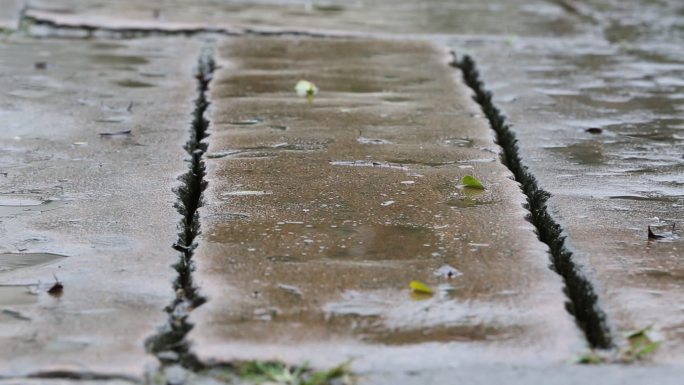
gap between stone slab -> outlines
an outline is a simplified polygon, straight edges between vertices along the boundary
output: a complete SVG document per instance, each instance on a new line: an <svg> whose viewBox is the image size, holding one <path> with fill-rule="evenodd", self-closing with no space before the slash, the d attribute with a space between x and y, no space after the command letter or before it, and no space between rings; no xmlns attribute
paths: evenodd
<svg viewBox="0 0 684 385"><path fill-rule="evenodd" d="M173 365L180 365L189 370L198 370L203 366L190 351L186 337L192 328L187 319L191 311L207 301L199 293L193 281L194 262L193 257L196 246L195 238L200 234L200 220L198 210L203 204L203 192L207 186L205 166L203 159L209 145L202 141L208 137L209 120L204 116L210 104L207 98L207 94L214 70L214 61L211 52L205 49L200 56L195 76L197 80L197 95L190 132L190 137L183 147L190 157L188 171L179 177L180 185L174 191L177 197L175 207L181 215L178 238L173 248L179 252L179 259L174 268L178 274L173 286L177 296L165 310L169 315L168 323L161 328L157 334L149 338L146 343L148 350L157 357L164 366Z"/></svg>
<svg viewBox="0 0 684 385"><path fill-rule="evenodd" d="M95 373L97 372L77 372L65 370L56 370L52 371L42 371L28 374L24 376L19 376L15 377L11 376L0 376L0 380L11 380L13 381L35 379L54 380L94 381L122 381L133 384L141 384L140 380L135 378L122 375Z"/></svg>
<svg viewBox="0 0 684 385"><path fill-rule="evenodd" d="M201 232L200 219L198 210L203 204L203 193L207 186L205 164L203 158L209 146L203 140L209 137L208 131L210 123L205 114L210 104L207 95L215 67L213 57L209 50L204 50L198 61L198 69L195 75L198 83L198 95L196 99L189 139L183 147L190 157L188 171L179 177L180 185L174 190L178 199L175 206L182 217L179 224L178 240L172 247L180 252L179 261L173 266L179 275L173 285L177 296L165 309L169 316L168 323L161 327L159 332L146 341L148 351L156 356L162 365L161 371L149 374L148 383L187 384L202 380L208 380L214 383L233 383L239 380L245 367L250 366L275 368L296 377L320 375L331 380L351 376L346 362L328 371L318 372L306 366L290 366L276 362L235 362L206 364L198 359L192 352L186 338L193 326L188 321L189 313L207 301L199 293L193 281L194 264L193 257L197 245L196 238ZM329 384L329 380L322 380L321 384Z"/></svg>
<svg viewBox="0 0 684 385"><path fill-rule="evenodd" d="M340 34L330 34L301 30L263 30L252 28L246 28L234 31L220 27L209 28L205 27L189 28L182 28L170 30L161 28L153 28L105 27L87 24L66 25L50 20L28 15L29 8L25 7L20 14L19 25L26 29L33 25L48 28L50 32L45 37L56 37L93 38L97 37L108 38L129 39L147 37L176 37L180 36L187 37L194 37L200 35L247 36L285 36L319 38L353 38L359 36Z"/></svg>
<svg viewBox="0 0 684 385"><path fill-rule="evenodd" d="M528 220L535 226L539 239L549 247L552 265L552 269L562 277L565 285L564 290L569 300L565 307L574 317L592 348L607 349L614 347L612 338L606 315L599 305L599 300L593 285L582 271L582 267L578 265L565 245L565 238L562 227L552 218L546 204L551 195L540 187L536 179L522 162L515 136L500 110L493 104L491 92L487 91L481 79L474 60L466 55L460 61L453 52L454 59L451 66L461 69L465 83L474 91L473 99L480 105L492 128L496 132L497 144L503 149L501 161L514 175L527 199L526 209L529 211Z"/></svg>

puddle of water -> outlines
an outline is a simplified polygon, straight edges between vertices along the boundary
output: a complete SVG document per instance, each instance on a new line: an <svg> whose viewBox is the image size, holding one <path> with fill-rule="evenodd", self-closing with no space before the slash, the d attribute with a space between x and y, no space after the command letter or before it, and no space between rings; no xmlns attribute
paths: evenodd
<svg viewBox="0 0 684 385"><path fill-rule="evenodd" d="M251 215L245 213L231 212L223 212L219 213L214 213L207 216L218 221L219 220L225 222L238 221L242 221L250 219Z"/></svg>
<svg viewBox="0 0 684 385"><path fill-rule="evenodd" d="M434 271L434 275L439 277L446 278L454 278L463 275L463 273L458 270L450 265L444 264L439 268Z"/></svg>
<svg viewBox="0 0 684 385"><path fill-rule="evenodd" d="M114 50L122 48L125 48L126 46L122 44L105 42L96 42L98 43L94 43L90 46L94 49L105 50Z"/></svg>
<svg viewBox="0 0 684 385"><path fill-rule="evenodd" d="M274 151L318 151L326 149L329 145L329 141L312 141L300 140L291 143L289 142L276 143L271 145L256 146L250 147L244 147L237 149L229 149L210 153L206 156L211 159L216 159L228 157L233 158L268 158L274 156Z"/></svg>
<svg viewBox="0 0 684 385"><path fill-rule="evenodd" d="M44 348L46 352L60 353L81 351L87 348L91 344L88 342L82 341L66 340L58 339L47 344Z"/></svg>
<svg viewBox="0 0 684 385"><path fill-rule="evenodd" d="M123 55L100 54L98 55L94 55L92 58L95 63L104 64L129 65L139 65L148 64L149 60L141 56Z"/></svg>
<svg viewBox="0 0 684 385"><path fill-rule="evenodd" d="M389 162L401 165L415 165L431 167L438 167L457 163L453 161L445 161L441 162L437 161L432 162L426 161L420 161L413 159L409 159L406 158L402 159L390 159Z"/></svg>
<svg viewBox="0 0 684 385"><path fill-rule="evenodd" d="M0 195L0 217L7 217L21 214L41 212L52 210L57 208L63 204L63 201L53 200L40 200L30 196L16 195Z"/></svg>
<svg viewBox="0 0 684 385"><path fill-rule="evenodd" d="M449 138L444 140L444 143L451 146L458 147L472 147L473 143L473 141L468 139L460 138Z"/></svg>
<svg viewBox="0 0 684 385"><path fill-rule="evenodd" d="M284 284L277 284L276 287L281 290L282 290L287 293L295 296L300 298L304 296L303 292L297 286Z"/></svg>
<svg viewBox="0 0 684 385"><path fill-rule="evenodd" d="M225 192L220 195L225 196L254 196L269 195L272 193L270 192L265 191L249 190L242 190L240 191L235 191Z"/></svg>
<svg viewBox="0 0 684 385"><path fill-rule="evenodd" d="M307 3L307 7L311 7L314 11L316 11L324 13L337 13L342 12L346 10L346 8L344 5L327 3L319 4L315 3L314 2L312 6L311 3Z"/></svg>
<svg viewBox="0 0 684 385"><path fill-rule="evenodd" d="M38 296L32 291L33 285L0 285L0 306L15 305L24 305L36 303L38 300ZM3 312L3 314L12 318L17 318L17 314Z"/></svg>
<svg viewBox="0 0 684 385"><path fill-rule="evenodd" d="M115 84L123 87L132 88L141 88L154 87L155 85L150 83L144 82L128 79L125 80L117 81L116 80Z"/></svg>
<svg viewBox="0 0 684 385"><path fill-rule="evenodd" d="M4 254L0 254L0 272L10 271L28 267L46 264L65 258L67 256L50 253L6 253Z"/></svg>
<svg viewBox="0 0 684 385"><path fill-rule="evenodd" d="M313 141L311 142L302 141L298 142L290 143L287 142L274 144L270 148L278 149L296 151L318 151L326 149L328 146L328 142L317 142Z"/></svg>
<svg viewBox="0 0 684 385"><path fill-rule="evenodd" d="M44 202L40 200L27 196L19 195L7 195L5 196L0 196L0 206L35 206L43 204Z"/></svg>
<svg viewBox="0 0 684 385"><path fill-rule="evenodd" d="M389 102L395 103L399 103L412 101L412 99L408 97L400 96L386 96L388 97L383 97L382 100Z"/></svg>
<svg viewBox="0 0 684 385"><path fill-rule="evenodd" d="M360 226L341 226L337 228L326 230L340 235L337 235L346 239L341 243L330 247L325 253L327 258L347 260L351 259L360 260L390 260L411 259L429 256L434 249L437 242L432 229L419 227L395 225L364 225Z"/></svg>
<svg viewBox="0 0 684 385"><path fill-rule="evenodd" d="M128 117L111 117L107 118L97 119L94 121L97 123L121 123L128 119L126 118Z"/></svg>
<svg viewBox="0 0 684 385"><path fill-rule="evenodd" d="M457 163L461 164L476 163L490 163L499 161L495 158L475 158L477 159L473 159L465 160L457 162ZM446 164L450 164L454 162L448 162L450 163L446 163Z"/></svg>
<svg viewBox="0 0 684 385"><path fill-rule="evenodd" d="M378 145L387 144L392 144L392 142L384 139L369 138L363 137L358 137L356 141L362 144L374 144Z"/></svg>
<svg viewBox="0 0 684 385"><path fill-rule="evenodd" d="M329 303L323 306L323 310L326 314L326 317L341 316L376 317L383 314L383 309L389 306L389 301L376 296L361 292L350 290L343 293L343 301Z"/></svg>
<svg viewBox="0 0 684 385"><path fill-rule="evenodd" d="M654 196L654 197L635 195L620 195L618 196L611 196L608 198L613 199L623 200L644 201L667 202L672 202L676 200L675 198L671 197L662 197Z"/></svg>
<svg viewBox="0 0 684 385"><path fill-rule="evenodd" d="M157 78L162 78L167 76L166 73L160 72L141 71L137 73L142 77Z"/></svg>
<svg viewBox="0 0 684 385"><path fill-rule="evenodd" d="M224 151L219 151L207 154L207 158L212 159L216 159L230 156L238 154L242 152L243 151L237 150L226 150Z"/></svg>
<svg viewBox="0 0 684 385"><path fill-rule="evenodd" d="M20 97L18 98L34 99L46 97L51 95L54 91L47 89L19 89L17 90L10 91L6 94L13 96Z"/></svg>
<svg viewBox="0 0 684 385"><path fill-rule="evenodd" d="M230 125L243 126L247 126L256 125L262 122L263 122L263 120L256 118L252 119L246 119L234 121L230 121L226 123ZM217 123L220 124L222 123Z"/></svg>
<svg viewBox="0 0 684 385"><path fill-rule="evenodd" d="M592 165L602 164L604 161L603 146L600 142L594 141L585 141L562 147L547 147L547 149L564 154L571 159L576 161L581 164Z"/></svg>
<svg viewBox="0 0 684 385"><path fill-rule="evenodd" d="M451 207L462 208L466 208L475 207L490 204L494 202L483 201L469 197L452 197L454 198L449 198L446 202L447 205Z"/></svg>
<svg viewBox="0 0 684 385"><path fill-rule="evenodd" d="M398 163L392 163L376 161L356 160L358 161L330 161L330 164L336 166L366 167L388 168L395 169L404 170L408 170L408 168Z"/></svg>
<svg viewBox="0 0 684 385"><path fill-rule="evenodd" d="M495 339L498 341L502 341L509 337L511 333L507 331L505 326L493 325L488 325L484 322L480 324L470 325L458 325L415 329L395 330L391 332L377 333L369 335L366 339L373 342L389 345L404 345L415 344L430 341L482 341Z"/></svg>

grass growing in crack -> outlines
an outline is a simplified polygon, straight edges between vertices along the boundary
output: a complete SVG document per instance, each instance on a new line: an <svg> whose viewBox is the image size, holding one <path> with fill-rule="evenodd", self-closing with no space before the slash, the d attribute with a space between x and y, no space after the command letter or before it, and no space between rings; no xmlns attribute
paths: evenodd
<svg viewBox="0 0 684 385"><path fill-rule="evenodd" d="M611 352L591 350L576 357L572 363L591 365L605 363L631 363L646 360L653 355L660 346L662 342L657 333L654 333L651 326L648 327L623 333L625 340L625 344L619 349Z"/></svg>
<svg viewBox="0 0 684 385"><path fill-rule="evenodd" d="M643 360L651 356L659 347L661 343L658 339L653 337L651 326L645 328L624 333L628 346L622 350L620 355L623 362L630 362Z"/></svg>
<svg viewBox="0 0 684 385"><path fill-rule="evenodd" d="M225 383L240 383L284 385L351 385L356 381L349 367L349 361L328 370L320 371L312 370L306 363L299 366L289 366L283 363L268 361L250 361L241 363L207 369L203 374Z"/></svg>
<svg viewBox="0 0 684 385"><path fill-rule="evenodd" d="M504 116L494 104L492 94L485 89L474 61L468 55L461 60L454 60L452 65L462 70L464 82L475 92L473 98L480 106L496 135L496 142L502 149L501 161L514 175L527 199L528 220L535 226L539 239L549 247L553 269L563 278L565 284L564 291L570 300L566 305L568 312L572 314L592 347L601 348L610 348L613 344L605 315L598 306L598 298L592 285L574 262L573 255L565 246L565 238L562 227L550 216L547 205L550 194L539 186L536 179L523 164L515 135L508 125Z"/></svg>

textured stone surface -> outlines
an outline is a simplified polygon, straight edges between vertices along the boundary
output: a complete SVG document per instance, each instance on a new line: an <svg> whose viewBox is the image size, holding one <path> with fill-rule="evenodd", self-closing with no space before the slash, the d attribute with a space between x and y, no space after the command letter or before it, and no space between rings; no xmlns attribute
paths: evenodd
<svg viewBox="0 0 684 385"><path fill-rule="evenodd" d="M155 29L167 31L190 29L211 29L235 32L253 31L271 33L298 31L340 35L377 34L388 36L406 34L431 34L500 35L506 37L514 35L559 35L565 32L576 30L577 21L575 16L564 11L560 5L519 0L476 1L422 0L406 2L399 2L392 0L379 0L352 2L341 0L323 2L304 0L282 0L260 1L232 0L218 2L207 0L194 1L190 4L181 0L155 0L143 2L128 0L113 1L97 0L33 0L27 14L32 17L66 26L80 26L119 29Z"/></svg>
<svg viewBox="0 0 684 385"><path fill-rule="evenodd" d="M209 301L191 314L193 349L202 360L278 359L293 363L308 361L316 365L333 365L353 357L358 370L428 370L449 367L456 362L561 362L583 347L577 328L564 308L560 278L548 269L548 256L524 216L523 198L508 172L498 161L498 151L486 123L465 87L447 65L448 57L428 44L369 41L269 39L231 39L218 50L220 67L211 86L212 124L208 158L209 188L202 213L203 232L196 255L196 282ZM306 78L321 87L312 104L294 94L293 85ZM437 290L433 298L412 298L407 287L411 280L422 280ZM483 192L457 186L465 174L475 174L487 187ZM452 279L435 274L445 264L457 269Z"/></svg>
<svg viewBox="0 0 684 385"><path fill-rule="evenodd" d="M517 40L514 44L477 42L471 39L454 38L450 46L462 53L467 51L475 56L487 86L494 92L496 104L503 109L518 136L523 159L543 187L553 195L549 202L551 211L566 231L568 246L589 277L595 282L601 306L607 313L616 343L625 346L624 332L650 326L662 343L653 358L656 362L683 364L684 360L684 309L680 300L684 285L683 235L684 219L684 101L682 35L663 31L680 29L681 18L674 17L681 9L681 2L607 2L591 1L582 3L581 10L586 17L577 26L583 33L567 34L563 39L543 37ZM665 239L648 240L648 225Z"/></svg>
<svg viewBox="0 0 684 385"><path fill-rule="evenodd" d="M12 76L0 76L0 223L0 376L14 376L49 370L109 373L137 378L157 361L146 353L143 343L167 319L163 309L174 296L171 283L176 274L170 266L178 256L172 249L179 217L174 208L176 177L186 170L182 146L187 137L196 84L191 74L199 51L197 42L180 39L148 39L112 42L34 41L13 38L0 44L0 73ZM54 282L53 274L64 284L61 297L47 294ZM26 253L52 253L60 255L42 259ZM100 136L131 129L131 135Z"/></svg>
<svg viewBox="0 0 684 385"><path fill-rule="evenodd" d="M486 124L472 105L459 82L446 81L445 58L424 59L425 46L374 43L363 49L345 43L249 40L220 49L222 65L212 98L216 97L210 166L212 183L203 217L205 236L199 255L202 290L212 301L193 318L201 323L192 338L203 358L229 359L238 350L242 357L275 357L299 362L315 353L318 362L337 364L342 356L371 357L354 363L370 383L443 383L460 378L471 383L584 383L598 377L609 383L642 383L657 375L659 384L672 382L682 366L580 368L554 365L583 347L564 312L558 279L541 269L548 261L522 218L521 198L499 164L470 161L497 157ZM204 30L277 33L298 32L426 39L475 56L486 82L518 133L524 161L552 197L549 208L568 234L567 244L596 286L617 342L624 345L623 331L651 325L664 341L653 360L682 365L681 234L668 234L670 223L682 224L682 95L681 1L581 1L328 1L138 1L32 0L28 16L74 29L58 32L71 36L108 36L97 28L173 31ZM164 317L160 311L170 295L172 253L168 253L176 221L169 192L175 174L185 171L180 160L190 104L177 98L192 95L192 79L188 77L197 45L183 40L59 42L16 41L5 36L0 44L0 209L2 252L35 254L0 256L0 285L0 302L0 342L11 341L12 361L0 360L1 374L35 372L59 354L59 367L71 368L88 352L88 369L137 375L153 358L144 358L141 341ZM456 291L421 302L408 301L407 280L453 285ZM300 76L316 81L323 91L310 106L290 94ZM0 1L0 28L15 29L21 1ZM458 177L473 171L490 187L483 195L456 188ZM126 328L110 320L115 310L134 303L141 316ZM59 302L46 295L55 271L68 290ZM429 274L446 262L464 274L444 281ZM134 136L101 140L95 133L129 128L134 122ZM306 339L332 342L311 351L312 343L284 350L282 346ZM123 267L141 263L141 249L155 257L140 271ZM646 241L648 224L667 237L659 241ZM28 295L26 284L41 280L41 296ZM516 285L540 292L537 297L519 297ZM50 36L55 30L33 25L31 34ZM82 338L97 323L113 327ZM549 332L553 317L558 318L559 336ZM528 365L530 357L543 356L543 366ZM519 255L509 272L501 261ZM114 304L100 299L123 291ZM34 363L21 354L40 351ZM420 353L421 362L402 359ZM587 133L586 128L601 128L602 134ZM79 325L63 335L53 331ZM214 342L211 327L221 329ZM332 166L330 160L352 161ZM144 271L152 265L159 276ZM135 99L131 115L127 99Z"/></svg>
<svg viewBox="0 0 684 385"><path fill-rule="evenodd" d="M19 0L2 0L0 3L0 34L4 30L14 30L18 28L19 24L19 19L21 10L23 5L23 1Z"/></svg>

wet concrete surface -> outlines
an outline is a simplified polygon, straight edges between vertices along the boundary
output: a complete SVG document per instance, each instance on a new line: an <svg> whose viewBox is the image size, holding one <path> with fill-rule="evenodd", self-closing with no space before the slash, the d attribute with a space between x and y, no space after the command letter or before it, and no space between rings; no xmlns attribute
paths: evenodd
<svg viewBox="0 0 684 385"><path fill-rule="evenodd" d="M463 365L454 370L434 370L417 373L386 372L379 375L364 377L363 383L375 385L384 385L403 384L408 385L465 383L474 385L509 384L546 385L550 384L579 385L590 383L599 383L605 385L636 385L656 383L664 385L675 385L681 383L682 368L674 366L663 366L657 368L657 377L654 376L655 371L653 367L617 365L589 366L555 365L537 366L520 366L496 365Z"/></svg>
<svg viewBox="0 0 684 385"><path fill-rule="evenodd" d="M191 75L201 45L198 41L147 39L132 41L39 41L10 36L0 44L0 244L0 377L19 377L46 371L71 373L76 378L81 373L138 380L158 363L145 351L144 342L168 319L163 309L174 297L171 283L176 274L170 266L178 257L170 246L176 239L178 215L174 209L176 177L185 171L183 144L186 140L195 91L195 81ZM145 88L120 85L121 81L137 81L151 84ZM24 378L2 383L30 383ZM100 135L131 130L130 134ZM58 279L63 289L55 288Z"/></svg>
<svg viewBox="0 0 684 385"><path fill-rule="evenodd" d="M75 384L88 385L126 385L137 384L133 381L119 380L82 380L60 379L32 379L22 378L20 379L0 379L0 385L71 385Z"/></svg>
<svg viewBox="0 0 684 385"><path fill-rule="evenodd" d="M506 169L497 160L499 151L483 118L465 86L448 66L448 55L428 44L368 41L244 38L230 40L217 51L219 68L213 79L206 204L201 210L203 232L195 256L195 281L208 302L191 313L193 352L206 362L254 359L275 359L329 366L354 357L353 366L360 370L424 370L452 366L454 362L562 362L584 347L579 332L565 308L560 278L548 269L548 256L525 217L522 194ZM302 78L314 82L321 90L312 103L296 96L292 87ZM408 287L411 280L420 280L436 289L433 297L412 296ZM465 174L478 175L487 189L476 191L458 185Z"/></svg>
<svg viewBox="0 0 684 385"><path fill-rule="evenodd" d="M671 366L578 368L551 364L583 347L574 336L562 342L570 328L553 337L546 334L547 314L532 329L525 321L548 308L517 297L516 285L553 285L556 291L539 293L559 308L564 300L557 278L517 282L512 275L486 270L504 257L496 242L518 241L510 255L532 248L526 257L545 265L542 248L531 238L517 237L505 227L491 237L492 223L439 229L435 223L463 223L463 214L496 223L503 209L521 217L518 198L501 199L511 188L496 164L478 162L497 158L483 119L475 107L476 132L469 136L410 130L437 109L430 93L441 67L418 77L424 62L407 60L399 72L392 64L370 72L367 67L391 59L366 51L367 60L350 69L318 65L320 46L313 53L284 43L263 51L234 42L220 52L237 52L245 58L224 57L215 92L214 128L208 155L211 186L202 219L205 231L199 255L203 288L211 301L192 316L203 325L191 335L202 357L229 359L232 353L208 331L225 321L222 338L231 338L242 356L276 357L294 361L310 357L300 352L313 344L290 348L282 358L282 345L294 345L294 339L335 338L326 348L315 346L319 362L335 364L333 356L393 353L356 366L370 383L444 383L461 374L469 383L498 383L504 380L477 374L500 371L508 383L544 383L550 377L576 384L596 378L615 383L644 383L656 375L659 383L674 381L682 361L681 250L682 192L682 7L679 1L621 1L525 0L475 2L415 1L407 4L385 1L311 3L307 1L221 2L153 2L30 1L29 17L74 28L69 31L34 25L31 35L108 36L88 29L218 30L232 32L306 32L428 40L474 56L485 82L520 138L521 156L543 188L552 193L549 208L568 236L566 243L599 293L599 305L607 312L615 341L624 348L624 331L651 326L663 342L650 361ZM51 214L57 193L8 189L0 201L0 214L20 219ZM158 70L116 79L104 86L154 92ZM105 52L92 57L100 65L116 63L116 70L151 65L147 55L112 55ZM435 287L454 286L422 302L407 301L407 282L418 278ZM310 106L290 95L299 76L315 81L323 91ZM483 181L497 186L480 193L454 187L462 172L484 171ZM36 306L29 281L0 288L0 297ZM122 125L127 105L122 101L118 112L98 118L98 124ZM42 87L8 90L10 97L40 100ZM14 323L2 332L12 336L22 322L12 311L0 313L0 323ZM510 349L518 341L529 342L536 330L545 342L527 351ZM516 362L504 367L454 367L454 362ZM130 44L91 41L93 53ZM347 179L346 185L310 165L315 161ZM463 274L450 279L434 275L445 264ZM410 360L416 352L436 359L427 366ZM382 110L390 111L371 127L362 123ZM453 126L453 104L442 109L450 119L441 130ZM387 363L410 371L378 372ZM502 280L500 286L478 279L489 274ZM648 241L647 225L665 238ZM337 182L351 191L344 196L332 188ZM74 255L70 246L46 251ZM302 57L294 64L283 58L292 52ZM544 355L541 366L529 366L529 360ZM428 212L417 209L426 202L437 202ZM133 143L126 134L105 137ZM291 247L266 256L265 248ZM337 140L324 127L340 127ZM0 252L15 253L24 248L23 243ZM427 309L429 315L411 319L410 314ZM330 223L311 220L334 213ZM225 266L209 256L228 256ZM307 273L320 279L299 283ZM53 283L49 270L40 279ZM415 143L433 143L420 151ZM21 252L41 252L46 249L27 248ZM262 341L277 341L273 350ZM308 331L290 331L292 324ZM460 259L473 255L477 263ZM280 203L289 209L277 214ZM13 155L2 160L13 165ZM455 251L448 256L439 247Z"/></svg>
<svg viewBox="0 0 684 385"><path fill-rule="evenodd" d="M457 34L473 35L494 33L501 35L560 35L568 31L575 31L576 19L554 2L519 0L497 1L472 1L424 0L405 2L386 0L357 1L353 2L339 0L322 2L305 0L248 1L240 0L218 2L207 0L194 1L189 8L183 0L165 1L158 0L141 3L135 1L31 0L27 15L37 19L65 26L113 29L152 29L166 31L202 29L219 30L238 33L249 31L272 33L298 31L336 35L362 35L373 34L389 36L416 34L452 35Z"/></svg>
<svg viewBox="0 0 684 385"><path fill-rule="evenodd" d="M684 312L679 300L684 285L680 273L683 269L681 228L684 221L684 156L683 93L684 57L682 53L681 17L682 7L680 2L636 2L589 2L582 5L582 18L578 18L578 32L559 38L538 37L497 40L455 38L450 45L462 53L469 52L477 58L485 80L495 96L495 103L503 109L518 136L523 158L544 189L551 193L550 208L567 233L569 246L590 277L596 282L601 305L609 316L617 343L624 346L624 332L651 326L663 342L653 359L658 362L682 363ZM647 229L649 224L662 239L649 241Z"/></svg>
<svg viewBox="0 0 684 385"><path fill-rule="evenodd" d="M20 13L24 4L23 0L3 0L0 6L0 35L4 32L10 33L9 31L18 29L20 17Z"/></svg>

